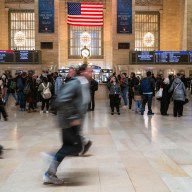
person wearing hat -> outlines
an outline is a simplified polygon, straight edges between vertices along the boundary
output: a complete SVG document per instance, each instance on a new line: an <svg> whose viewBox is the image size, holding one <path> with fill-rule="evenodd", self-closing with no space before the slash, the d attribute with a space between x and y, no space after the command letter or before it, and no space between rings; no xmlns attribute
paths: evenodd
<svg viewBox="0 0 192 192"><path fill-rule="evenodd" d="M169 91L171 84L170 86L170 82L169 78L165 78L162 83L161 86L162 89L163 87L162 98L160 100L161 104L160 102L160 109L161 115L167 116L168 114L167 112L169 107L171 95L168 91Z"/></svg>

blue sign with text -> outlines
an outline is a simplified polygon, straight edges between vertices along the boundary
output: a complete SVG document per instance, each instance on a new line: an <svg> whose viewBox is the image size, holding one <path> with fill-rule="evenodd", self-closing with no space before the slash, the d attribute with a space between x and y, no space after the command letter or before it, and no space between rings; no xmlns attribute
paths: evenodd
<svg viewBox="0 0 192 192"><path fill-rule="evenodd" d="M39 7L39 33L54 33L54 0L39 0L39 5L38 3Z"/></svg>
<svg viewBox="0 0 192 192"><path fill-rule="evenodd" d="M132 0L117 0L117 33L127 34L131 34L132 32Z"/></svg>

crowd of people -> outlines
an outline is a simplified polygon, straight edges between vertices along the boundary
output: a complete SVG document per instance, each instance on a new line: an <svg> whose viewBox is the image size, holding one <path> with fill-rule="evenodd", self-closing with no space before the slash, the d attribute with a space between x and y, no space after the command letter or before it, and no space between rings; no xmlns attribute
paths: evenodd
<svg viewBox="0 0 192 192"><path fill-rule="evenodd" d="M142 78L136 76L134 72L131 73L129 78L126 73L124 73L117 75L114 73L108 80L107 86L109 90L109 95L111 111L111 115L114 115L114 108L116 108L117 114L120 115L120 106L125 109L133 109L137 113L144 115L145 109L146 104L148 104L148 110L147 115L154 115L152 108L152 102L156 92L160 89L162 89L162 94L160 98L157 99L160 101L160 113L165 116L170 115L166 112L168 112L169 105L171 100L173 100L173 117L179 117L183 116L183 106L187 98L186 89L190 89L192 85L192 77L185 78L185 76L178 73L177 75L170 75L165 78L161 75L156 76L155 78L151 71L147 71L146 77ZM134 101L134 106L132 106L132 101Z"/></svg>
<svg viewBox="0 0 192 192"><path fill-rule="evenodd" d="M113 116L115 108L119 116L120 114L120 107L125 108L134 109L136 113L144 114L145 110L145 106L148 102L148 115L153 115L152 107L152 99L156 92L161 88L163 89L162 96L159 100L160 102L160 111L161 115L168 115L167 113L171 99L174 104L173 116L183 116L183 104L186 98L186 89L190 89L192 82L191 77L187 78L183 75L178 74L174 76L170 74L168 78L163 78L161 74L156 77L149 71L148 71L145 78L136 77L134 72L131 73L129 78L125 72L116 76L115 72L108 80L107 86L109 90L109 94L111 113ZM50 110L51 103L59 93L62 85L68 82L77 75L75 67L71 66L69 69L69 73L65 79L59 74L57 72L51 73L45 71L44 70L40 76L35 75L37 74L22 72L16 73L14 78L9 74L3 74L0 78L0 119L3 115L4 120L8 121L8 115L6 112L5 107L11 95L15 101L15 105L18 106L20 111L26 111L29 113L37 111L38 104L36 103L41 102L40 113L49 113L51 109ZM90 83L90 90L91 100L88 106L88 111L94 111L95 107L95 93L98 89L98 83L92 77L89 83Z"/></svg>

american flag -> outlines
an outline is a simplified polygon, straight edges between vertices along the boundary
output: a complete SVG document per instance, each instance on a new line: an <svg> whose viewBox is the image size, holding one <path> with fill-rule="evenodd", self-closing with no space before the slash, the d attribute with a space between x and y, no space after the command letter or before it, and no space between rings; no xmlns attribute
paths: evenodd
<svg viewBox="0 0 192 192"><path fill-rule="evenodd" d="M103 26L103 4L101 3L86 2L76 3L69 3L68 1L68 11L67 24L77 26Z"/></svg>

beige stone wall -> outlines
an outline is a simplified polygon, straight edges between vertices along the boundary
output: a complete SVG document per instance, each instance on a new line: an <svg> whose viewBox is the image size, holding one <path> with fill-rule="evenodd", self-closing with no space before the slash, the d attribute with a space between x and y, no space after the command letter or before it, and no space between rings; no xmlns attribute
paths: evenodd
<svg viewBox="0 0 192 192"><path fill-rule="evenodd" d="M113 49L113 67L118 71L120 68L117 66L124 65L129 65L129 50L127 49L118 49L118 43L121 42L129 42L130 44L130 49L133 50L135 46L135 37L134 24L135 6L135 2L134 0L132 1L133 7L133 13L132 30L132 34L117 34L117 9L116 0L113 0L112 3L112 14L113 12L112 16L113 36L111 40L112 41Z"/></svg>
<svg viewBox="0 0 192 192"><path fill-rule="evenodd" d="M58 28L59 12L59 0L55 0L54 3L54 33L39 33L38 28L38 1L35 1L35 21L36 19L35 28L35 42L36 50L41 50L42 54L42 63L44 66L45 64L44 69L49 68L53 70L56 68L54 67L58 65L59 52L58 49ZM53 42L53 49L41 49L41 42Z"/></svg>
<svg viewBox="0 0 192 192"><path fill-rule="evenodd" d="M5 5L4 0L0 0L0 38L1 36L0 41L0 49L3 50L7 50L9 46L8 45L8 10L9 9L5 8Z"/></svg>
<svg viewBox="0 0 192 192"><path fill-rule="evenodd" d="M163 3L163 11L161 11L160 18L160 50L181 50L181 41L182 31L183 25L181 14L181 1L183 0L164 0Z"/></svg>
<svg viewBox="0 0 192 192"><path fill-rule="evenodd" d="M187 11L186 9L187 15L187 50L192 50L192 0L186 0L187 2Z"/></svg>
<svg viewBox="0 0 192 192"><path fill-rule="evenodd" d="M68 61L68 29L67 22L66 24L67 18L67 6L66 1L62 0L60 0L59 5L59 30L58 28L59 36L59 40L58 44L59 52L59 64L58 68L67 67Z"/></svg>

